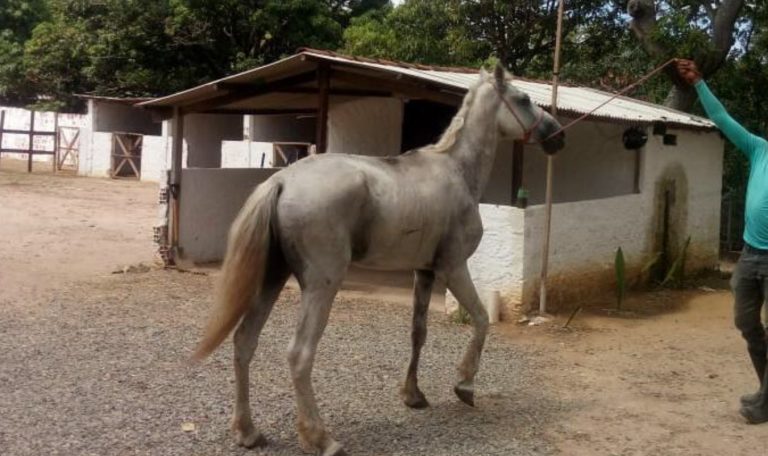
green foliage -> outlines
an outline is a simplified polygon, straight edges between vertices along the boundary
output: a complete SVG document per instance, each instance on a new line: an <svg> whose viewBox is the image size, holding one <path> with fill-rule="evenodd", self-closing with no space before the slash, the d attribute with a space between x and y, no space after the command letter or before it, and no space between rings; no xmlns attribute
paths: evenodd
<svg viewBox="0 0 768 456"><path fill-rule="evenodd" d="M341 51L351 54L421 63L441 65L478 66L482 60L475 44L470 40L461 16L461 2L453 0L411 0L396 8L389 7L371 12L354 20L344 33L344 46Z"/></svg>
<svg viewBox="0 0 768 456"><path fill-rule="evenodd" d="M31 98L34 94L34 89L25 83L24 50L24 43L31 35L33 28L48 17L48 11L45 0L4 0L0 5L0 101L16 104Z"/></svg>
<svg viewBox="0 0 768 456"><path fill-rule="evenodd" d="M450 321L455 324L460 325L467 325L471 323L471 318L469 314L463 307L459 305L457 309L450 315Z"/></svg>
<svg viewBox="0 0 768 456"><path fill-rule="evenodd" d="M344 27L357 16L389 4L386 0L150 0L43 0L31 1L11 0L8 7L0 7L0 101L18 104L42 103L70 108L78 104L73 94L90 92L105 95L130 96L154 96L180 90L284 57L304 46L334 49L340 47ZM19 17L14 23L5 17ZM34 8L23 5L39 4Z"/></svg>
<svg viewBox="0 0 768 456"><path fill-rule="evenodd" d="M625 267L625 261L623 251L620 246L616 252L614 263L616 278L617 309L621 311L622 303L626 293L627 285Z"/></svg>

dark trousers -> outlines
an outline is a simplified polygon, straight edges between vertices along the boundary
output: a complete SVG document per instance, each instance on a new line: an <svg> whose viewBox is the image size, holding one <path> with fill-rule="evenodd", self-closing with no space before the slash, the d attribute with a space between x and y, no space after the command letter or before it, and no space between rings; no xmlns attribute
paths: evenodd
<svg viewBox="0 0 768 456"><path fill-rule="evenodd" d="M758 376L762 381L765 372L768 354L768 345L766 341L766 331L761 318L761 311L768 294L768 250L757 249L750 246L746 246L735 268L731 281L731 285L735 299L735 306L734 310L735 324L746 341L749 354Z"/></svg>

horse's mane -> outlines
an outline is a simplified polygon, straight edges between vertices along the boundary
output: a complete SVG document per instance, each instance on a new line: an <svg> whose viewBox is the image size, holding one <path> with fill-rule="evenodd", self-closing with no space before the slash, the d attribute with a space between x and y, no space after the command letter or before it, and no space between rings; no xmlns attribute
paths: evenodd
<svg viewBox="0 0 768 456"><path fill-rule="evenodd" d="M461 107L448 126L440 138L437 143L425 146L421 150L427 152L440 153L444 153L454 145L456 141L458 133L462 130L470 107L474 100L478 87L484 82L483 78L471 87L464 99Z"/></svg>

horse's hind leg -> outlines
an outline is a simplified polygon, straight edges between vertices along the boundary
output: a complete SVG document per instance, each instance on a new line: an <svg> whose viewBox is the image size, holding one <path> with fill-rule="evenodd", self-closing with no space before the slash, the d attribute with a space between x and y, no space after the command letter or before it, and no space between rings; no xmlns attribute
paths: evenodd
<svg viewBox="0 0 768 456"><path fill-rule="evenodd" d="M290 346L288 358L295 390L298 411L297 424L300 443L305 451L323 456L340 456L346 454L340 444L330 437L320 416L311 382L311 374L318 343L326 326L334 298L343 278L343 271L331 277L324 275L336 268L329 268L321 273L312 267L313 271L304 271L302 281L301 309L295 336Z"/></svg>
<svg viewBox="0 0 768 456"><path fill-rule="evenodd" d="M425 342L427 333L427 313L435 276L433 271L425 270L416 270L415 274L414 293L414 309L412 327L412 354L405 382L401 392L404 403L409 407L418 409L428 407L429 403L418 387L417 380L417 373L421 350Z"/></svg>
<svg viewBox="0 0 768 456"><path fill-rule="evenodd" d="M474 406L474 378L478 370L480 359L488 328L489 322L487 313L480 300L470 276L466 263L448 274L448 288L457 299L460 305L466 309L470 316L474 327L474 333L458 370L459 374L459 380L454 389L455 394L464 402L469 405Z"/></svg>
<svg viewBox="0 0 768 456"><path fill-rule="evenodd" d="M289 274L276 266L270 266L261 294L254 301L252 306L243 318L236 330L233 338L234 346L234 363L236 394L232 426L238 444L249 448L264 445L266 441L261 433L256 431L252 421L249 399L249 366L258 343L258 339L262 329L270 314L274 304L284 286Z"/></svg>

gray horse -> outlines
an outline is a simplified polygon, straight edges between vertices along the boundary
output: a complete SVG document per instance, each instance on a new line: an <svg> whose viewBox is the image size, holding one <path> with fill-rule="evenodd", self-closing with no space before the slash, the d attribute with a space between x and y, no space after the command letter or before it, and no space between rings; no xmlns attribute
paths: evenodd
<svg viewBox="0 0 768 456"><path fill-rule="evenodd" d="M414 305L411 360L401 392L405 405L418 409L429 405L416 383L420 352L426 337L426 315L434 279L439 275L472 319L474 334L459 366L455 394L464 402L474 406L474 382L488 326L488 316L476 292L466 263L480 242L483 231L478 206L493 165L499 137L539 141L548 154L562 149L564 142L559 123L507 82L510 76L499 65L492 76L482 70L478 81L468 92L456 116L437 143L390 159L332 153L309 157L281 171L257 187L242 208L230 230L226 255L222 267L217 307L193 358L201 360L217 348L234 328L234 365L236 380L236 399L232 426L239 444L249 447L265 444L265 439L253 426L249 401L249 366L261 331L282 288L292 273L301 287L300 317L287 356L296 393L298 434L303 450L325 456L346 454L341 445L332 438L321 419L311 383L311 374L316 348L326 326L333 300L350 265L382 270L415 270Z"/></svg>

